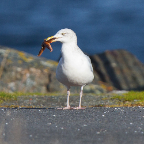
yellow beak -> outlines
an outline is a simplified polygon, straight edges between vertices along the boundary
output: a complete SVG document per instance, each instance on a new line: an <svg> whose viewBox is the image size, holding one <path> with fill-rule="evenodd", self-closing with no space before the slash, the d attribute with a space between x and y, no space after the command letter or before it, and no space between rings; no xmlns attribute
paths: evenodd
<svg viewBox="0 0 144 144"><path fill-rule="evenodd" d="M51 43L56 41L56 38L53 36L49 37L45 40L49 43Z"/></svg>

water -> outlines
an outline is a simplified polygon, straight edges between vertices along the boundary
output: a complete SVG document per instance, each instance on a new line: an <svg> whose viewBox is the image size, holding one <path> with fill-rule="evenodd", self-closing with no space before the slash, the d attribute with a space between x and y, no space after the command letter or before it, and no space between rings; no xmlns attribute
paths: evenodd
<svg viewBox="0 0 144 144"><path fill-rule="evenodd" d="M73 29L76 33L78 37L78 44L81 49L86 53L90 55L96 53L100 53L106 50L118 49L121 48L129 51L137 56L140 61L144 62L144 56L143 58L144 50L144 0L93 0L89 1L85 0L81 1L75 0L71 1L65 0L57 1L59 0L35 0L37 1L29 0L20 1L18 0L1 0L0 9L0 45L8 46L16 49L30 53L34 55L37 55L41 47L43 39L53 35L59 30L63 28L69 28ZM61 44L57 42L52 44L53 52L51 53L47 50L41 55L49 59L57 60L60 55L60 50Z"/></svg>

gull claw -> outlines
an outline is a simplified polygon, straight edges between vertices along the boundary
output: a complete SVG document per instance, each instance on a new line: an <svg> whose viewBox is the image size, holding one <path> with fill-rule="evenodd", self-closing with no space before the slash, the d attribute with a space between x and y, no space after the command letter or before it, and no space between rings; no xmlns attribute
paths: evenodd
<svg viewBox="0 0 144 144"><path fill-rule="evenodd" d="M62 108L58 108L56 109L66 110L70 109L74 109L75 108L69 106L67 107Z"/></svg>
<svg viewBox="0 0 144 144"><path fill-rule="evenodd" d="M86 109L83 107L65 107L63 108L58 108L56 109L63 110L69 110L67 109L72 110L74 109L75 110L82 109Z"/></svg>
<svg viewBox="0 0 144 144"><path fill-rule="evenodd" d="M72 109L78 109L76 110L81 109L86 109L83 107L76 107Z"/></svg>

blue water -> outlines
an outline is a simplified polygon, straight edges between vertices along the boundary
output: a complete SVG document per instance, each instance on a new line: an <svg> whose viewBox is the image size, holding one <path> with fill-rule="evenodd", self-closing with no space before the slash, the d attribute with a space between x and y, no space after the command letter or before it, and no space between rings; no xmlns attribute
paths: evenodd
<svg viewBox="0 0 144 144"><path fill-rule="evenodd" d="M37 55L41 47L43 39L53 35L59 30L63 28L70 28L75 31L78 37L78 45L83 51L89 55L102 52L106 50L109 50L122 48L131 52L136 55L136 56L140 61L144 62L144 0L79 0L75 0L71 1L67 0L22 0L24 1L16 0L1 0L0 7L0 45L8 46L23 51L36 55ZM52 54L46 49L42 56L50 59L57 60L60 55L60 50L61 44L57 42L58 43L52 43L53 50Z"/></svg>

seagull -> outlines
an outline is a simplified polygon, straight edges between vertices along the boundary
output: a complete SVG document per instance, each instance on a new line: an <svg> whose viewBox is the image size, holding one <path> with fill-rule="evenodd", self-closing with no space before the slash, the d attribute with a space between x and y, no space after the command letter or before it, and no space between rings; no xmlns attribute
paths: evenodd
<svg viewBox="0 0 144 144"><path fill-rule="evenodd" d="M92 82L94 78L93 69L90 58L82 52L82 51L77 45L77 38L76 34L73 30L66 28L58 31L55 35L51 37L51 38L55 39L52 41L54 42L58 41L62 43L61 52L62 56L58 64L56 71L56 77L59 82L66 86L67 90L67 106L62 109L83 109L81 106L81 99L83 94L83 90L84 86ZM80 96L79 106L75 108L71 108L69 102L70 90L71 86L79 86L81 87Z"/></svg>

